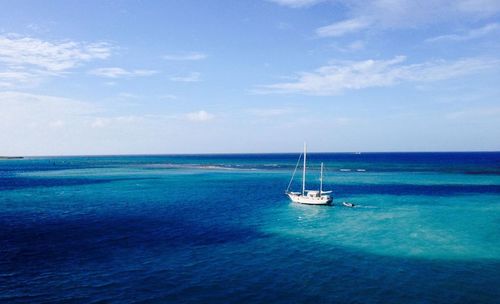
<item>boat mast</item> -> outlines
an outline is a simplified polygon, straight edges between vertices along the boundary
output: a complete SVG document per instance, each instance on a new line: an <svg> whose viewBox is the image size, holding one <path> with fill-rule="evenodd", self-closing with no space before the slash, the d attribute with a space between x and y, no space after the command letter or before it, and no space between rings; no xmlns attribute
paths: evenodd
<svg viewBox="0 0 500 304"><path fill-rule="evenodd" d="M303 169L302 187L302 195L305 195L305 191L306 173L306 163L307 153L306 144L304 141L304 152Z"/></svg>
<svg viewBox="0 0 500 304"><path fill-rule="evenodd" d="M320 197L322 193L323 175L323 163L321 163L321 168L320 183Z"/></svg>

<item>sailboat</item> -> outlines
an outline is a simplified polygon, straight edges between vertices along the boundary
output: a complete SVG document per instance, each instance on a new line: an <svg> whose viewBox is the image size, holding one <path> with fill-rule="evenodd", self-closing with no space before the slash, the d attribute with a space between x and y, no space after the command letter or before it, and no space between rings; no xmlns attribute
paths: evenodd
<svg viewBox="0 0 500 304"><path fill-rule="evenodd" d="M303 161L302 184L302 192L295 192L289 191L291 185L299 164L302 155L300 156L287 189L285 193L293 202L302 204L317 205L327 205L331 204L333 199L331 196L332 191L323 191L323 162L321 164L320 186L319 190L305 190L306 180L307 154L307 150L306 143L304 143Z"/></svg>

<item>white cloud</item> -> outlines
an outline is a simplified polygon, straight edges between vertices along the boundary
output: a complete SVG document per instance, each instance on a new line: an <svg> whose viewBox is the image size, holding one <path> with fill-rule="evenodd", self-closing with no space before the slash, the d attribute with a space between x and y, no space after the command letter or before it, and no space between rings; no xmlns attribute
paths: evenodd
<svg viewBox="0 0 500 304"><path fill-rule="evenodd" d="M68 98L45 95L38 95L15 91L0 92L0 129L6 132L0 132L0 155L19 155L102 154L135 152L142 153L160 153L162 145L157 139L163 136L179 141L183 138L177 135L186 130L184 124L180 127L179 120L184 118L183 114L153 115L126 116L117 114L120 110L116 111L112 107L104 108L91 103Z"/></svg>
<svg viewBox="0 0 500 304"><path fill-rule="evenodd" d="M420 1L406 0L370 0L362 2L354 1L345 1L346 7L351 9L351 14L359 16L360 15L376 19L385 26L410 26L440 23L444 21L452 21L460 17L474 19L483 18L497 14L500 10L500 2L497 0L424 0Z"/></svg>
<svg viewBox="0 0 500 304"><path fill-rule="evenodd" d="M35 76L32 72L28 72L21 70L10 69L5 71L0 71L0 87L9 88L13 88L16 84L29 85L37 84L39 82L39 78Z"/></svg>
<svg viewBox="0 0 500 304"><path fill-rule="evenodd" d="M460 34L443 35L432 38L426 40L427 42L446 41L465 41L479 38L487 35L493 33L500 31L500 24L496 23L491 23L479 28L475 29L471 29L467 31Z"/></svg>
<svg viewBox="0 0 500 304"><path fill-rule="evenodd" d="M69 41L51 42L29 37L25 37L13 34L0 36L0 86L7 87L14 87L17 85L33 85L48 77L61 75L74 68L86 62L99 59L105 59L111 55L111 48L109 44L100 42L96 43L89 43Z"/></svg>
<svg viewBox="0 0 500 304"><path fill-rule="evenodd" d="M206 54L197 52L187 52L189 53L172 54L168 54L163 56L164 60L179 61L196 61L205 59L207 56Z"/></svg>
<svg viewBox="0 0 500 304"><path fill-rule="evenodd" d="M343 20L345 21L338 22L316 29L316 34L320 37L336 37L341 36L345 34L358 31L366 28L370 26L371 22L367 19L363 18L352 18L354 19Z"/></svg>
<svg viewBox="0 0 500 304"><path fill-rule="evenodd" d="M353 61L335 62L319 68L312 72L299 73L296 81L262 86L256 91L260 93L298 93L316 95L334 95L346 90L353 90L374 87L382 87L389 86L404 82L422 82L444 80L493 68L499 68L500 60L477 58L467 58L451 62L442 60L413 64L404 64L407 58L401 55L389 60L375 60Z"/></svg>
<svg viewBox="0 0 500 304"><path fill-rule="evenodd" d="M189 113L186 114L186 118L190 121L197 122L204 122L212 120L215 116L214 115L203 110L198 111Z"/></svg>
<svg viewBox="0 0 500 304"><path fill-rule="evenodd" d="M122 68L116 67L110 67L106 68L100 68L89 71L90 74L102 77L110 78L131 77L141 77L150 76L158 73L158 71L152 70L145 70L141 69L131 70L126 70Z"/></svg>
<svg viewBox="0 0 500 304"><path fill-rule="evenodd" d="M306 7L314 5L324 1L326 0L269 0L276 3L280 5L295 8Z"/></svg>
<svg viewBox="0 0 500 304"><path fill-rule="evenodd" d="M321 37L338 37L346 34L368 29L391 29L425 27L431 25L441 24L447 22L453 22L456 20L477 22L476 21L493 16L500 12L500 1L496 0L426 0L419 1L409 0L368 0L364 1L344 0L271 0L275 3L293 8L307 7L324 2L328 2L332 4L332 10L337 9L333 5L344 7L339 11L345 11L345 19L317 29L316 34Z"/></svg>
<svg viewBox="0 0 500 304"><path fill-rule="evenodd" d="M7 36L0 36L0 62L8 65L19 66L30 65L35 66L43 70L58 73L73 68L83 62L90 61L96 59L104 59L110 56L111 51L110 46L106 43L86 43L69 41L61 42L50 42L28 37L20 37L16 35L9 35Z"/></svg>
<svg viewBox="0 0 500 304"><path fill-rule="evenodd" d="M171 82L172 81L181 82L198 82L202 80L200 78L201 74L197 72L194 72L190 73L190 74L182 76L174 76L170 77Z"/></svg>
<svg viewBox="0 0 500 304"><path fill-rule="evenodd" d="M0 92L0 129L9 131L0 133L0 150L8 150L4 153L9 153L9 149L12 149L11 153L16 154L16 150L31 151L38 149L42 150L54 148L53 141L65 140L58 137L59 132L73 132L88 117L100 112L100 108L88 103L67 98L44 95L39 95L13 91ZM1 144L1 143L9 143L7 146Z"/></svg>
<svg viewBox="0 0 500 304"><path fill-rule="evenodd" d="M90 103L67 98L53 96L32 94L12 91L0 92L0 126L10 130L18 130L27 131L27 127L32 126L42 130L47 127L63 129L68 128L82 129L89 128L98 128L109 127L142 122L145 118L142 116L137 116L103 115L106 111L102 108Z"/></svg>

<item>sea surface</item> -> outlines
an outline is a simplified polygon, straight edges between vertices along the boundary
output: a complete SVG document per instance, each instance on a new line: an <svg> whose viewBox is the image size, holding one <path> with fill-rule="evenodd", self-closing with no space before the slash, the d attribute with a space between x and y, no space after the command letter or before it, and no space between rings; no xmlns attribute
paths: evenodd
<svg viewBox="0 0 500 304"><path fill-rule="evenodd" d="M308 155L309 164L307 189L316 189L319 184L319 163L325 162L324 190L333 190L334 204L330 207L300 205L289 202L284 193L298 159L298 154L204 155L68 157L40 157L15 160L0 160L0 303L500 303L500 153L487 153L313 153ZM293 190L300 190L300 172L292 184ZM355 208L342 207L343 200L355 203Z"/></svg>

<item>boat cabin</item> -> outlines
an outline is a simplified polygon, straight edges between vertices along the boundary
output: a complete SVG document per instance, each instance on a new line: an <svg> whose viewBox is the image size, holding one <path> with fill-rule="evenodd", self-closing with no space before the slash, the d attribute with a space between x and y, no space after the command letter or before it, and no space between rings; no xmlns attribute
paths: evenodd
<svg viewBox="0 0 500 304"><path fill-rule="evenodd" d="M320 193L320 191L312 190L307 190L307 197L316 198L321 196Z"/></svg>

